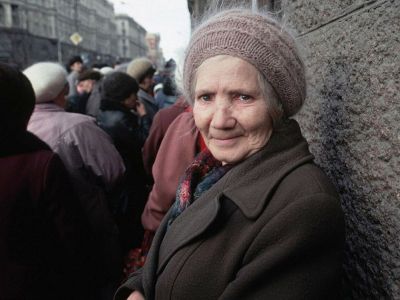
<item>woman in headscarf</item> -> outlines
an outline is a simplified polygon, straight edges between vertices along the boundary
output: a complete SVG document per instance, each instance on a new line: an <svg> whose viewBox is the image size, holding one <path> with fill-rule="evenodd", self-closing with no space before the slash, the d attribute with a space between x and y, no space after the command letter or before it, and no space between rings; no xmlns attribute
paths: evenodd
<svg viewBox="0 0 400 300"><path fill-rule="evenodd" d="M300 110L306 95L306 84L304 66L292 36L276 22L267 16L242 9L235 9L219 13L204 23L193 33L186 55L184 67L184 90L186 98L192 104L195 123L202 135L209 150L201 152L185 172L177 189L176 201L158 229L144 267L129 278L117 291L116 299L336 299L340 291L342 254L344 241L344 221L338 196L328 178L314 163L312 155L296 121L289 118Z"/></svg>

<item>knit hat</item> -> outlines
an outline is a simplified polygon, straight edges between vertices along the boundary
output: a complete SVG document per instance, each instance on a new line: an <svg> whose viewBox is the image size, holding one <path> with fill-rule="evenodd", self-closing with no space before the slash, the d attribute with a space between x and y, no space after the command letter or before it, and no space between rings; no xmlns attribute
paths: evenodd
<svg viewBox="0 0 400 300"><path fill-rule="evenodd" d="M36 103L40 103L49 102L55 99L63 89L67 83L67 73L65 69L57 63L49 62L41 62L33 65L24 70L23 72L31 83L35 93L36 99Z"/></svg>
<svg viewBox="0 0 400 300"><path fill-rule="evenodd" d="M132 77L139 83L148 75L152 75L154 74L156 70L151 61L145 57L141 57L133 60L130 62L127 68L127 73Z"/></svg>
<svg viewBox="0 0 400 300"><path fill-rule="evenodd" d="M134 93L138 93L139 87L135 79L131 77L127 74L122 72L117 71L111 73L104 77L101 88L101 98L107 101L122 102Z"/></svg>
<svg viewBox="0 0 400 300"><path fill-rule="evenodd" d="M304 101L306 94L306 84L304 66L302 61L298 54L293 37L269 17L248 10L232 9L216 15L207 21L194 31L189 44L184 63L183 83L184 91L188 100L193 103L194 96L191 89L196 71L201 64L208 58L219 55L228 55L240 58L255 66L272 86L279 98L286 116L291 116L298 112Z"/></svg>

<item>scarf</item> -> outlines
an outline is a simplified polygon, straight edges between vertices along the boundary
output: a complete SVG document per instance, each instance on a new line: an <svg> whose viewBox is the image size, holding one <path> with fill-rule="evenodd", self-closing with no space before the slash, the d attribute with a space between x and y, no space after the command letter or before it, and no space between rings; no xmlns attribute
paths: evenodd
<svg viewBox="0 0 400 300"><path fill-rule="evenodd" d="M182 178L181 179L177 189L175 202L172 207L172 212L168 221L168 226L170 226L177 217L206 191L210 188L220 179L224 176L227 171L229 171L232 165L222 165L222 163L214 158L208 149L206 149L197 155L192 163L186 170Z"/></svg>

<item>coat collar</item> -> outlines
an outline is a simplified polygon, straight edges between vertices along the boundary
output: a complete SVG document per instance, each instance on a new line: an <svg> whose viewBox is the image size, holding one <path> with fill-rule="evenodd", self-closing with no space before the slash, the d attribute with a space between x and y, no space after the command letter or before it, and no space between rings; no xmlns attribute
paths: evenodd
<svg viewBox="0 0 400 300"><path fill-rule="evenodd" d="M154 97L153 97L149 94L144 91L145 90L139 89L138 94L137 94L139 98L143 100L144 101L150 102L151 104L156 105Z"/></svg>
<svg viewBox="0 0 400 300"><path fill-rule="evenodd" d="M267 145L261 150L231 170L228 174L226 186L222 193L236 204L246 217L251 219L256 218L261 214L270 198L271 194L282 179L289 173L300 165L312 161L315 157L308 151L308 144L301 134L300 129L296 121L291 120L272 135Z"/></svg>
<svg viewBox="0 0 400 300"><path fill-rule="evenodd" d="M7 141L4 143L0 143L0 157L4 157L14 155L34 152L42 150L46 150L50 151L50 147L48 145L33 134L27 131L18 132L6 133L7 137L3 139Z"/></svg>
<svg viewBox="0 0 400 300"><path fill-rule="evenodd" d="M65 112L65 110L61 107L52 102L48 102L44 103L39 103L35 105L34 112Z"/></svg>

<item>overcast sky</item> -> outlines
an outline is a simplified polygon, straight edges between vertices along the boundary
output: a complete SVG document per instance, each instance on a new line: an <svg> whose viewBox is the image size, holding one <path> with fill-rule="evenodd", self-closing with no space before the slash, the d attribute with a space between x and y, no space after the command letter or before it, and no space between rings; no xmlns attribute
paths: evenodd
<svg viewBox="0 0 400 300"><path fill-rule="evenodd" d="M141 25L149 32L160 33L161 39L160 46L163 50L165 59L174 58L177 62L181 62L184 50L190 38L190 18L187 6L187 0L110 0L114 5L115 13L122 13L127 14L132 17L135 21Z"/></svg>

